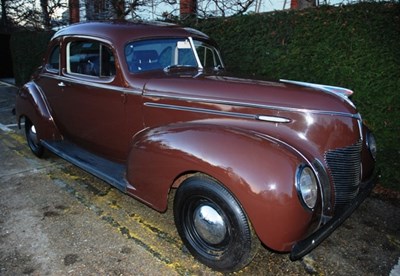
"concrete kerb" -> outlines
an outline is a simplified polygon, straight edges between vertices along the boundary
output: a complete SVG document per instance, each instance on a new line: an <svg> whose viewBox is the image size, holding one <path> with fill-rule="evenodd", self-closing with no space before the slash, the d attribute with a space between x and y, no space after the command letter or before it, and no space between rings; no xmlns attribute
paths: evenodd
<svg viewBox="0 0 400 276"><path fill-rule="evenodd" d="M15 84L15 79L13 78L1 78L0 81L0 85L1 85L5 84L4 85L16 87Z"/></svg>
<svg viewBox="0 0 400 276"><path fill-rule="evenodd" d="M15 80L12 78L2 78L0 81L0 119L0 130L7 132L12 132L13 128L17 127L17 123L10 123L13 121L12 116L14 116L14 107L12 104L15 99L15 93L18 89L15 85Z"/></svg>

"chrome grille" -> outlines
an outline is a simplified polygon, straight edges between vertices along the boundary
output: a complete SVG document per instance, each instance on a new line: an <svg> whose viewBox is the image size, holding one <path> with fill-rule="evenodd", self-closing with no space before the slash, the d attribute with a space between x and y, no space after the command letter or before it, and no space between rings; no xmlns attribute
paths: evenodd
<svg viewBox="0 0 400 276"><path fill-rule="evenodd" d="M353 145L346 147L328 151L325 154L325 160L331 173L334 182L335 198L335 203L336 209L340 208L353 200L356 196L359 190L361 167L361 149L362 145L361 141Z"/></svg>

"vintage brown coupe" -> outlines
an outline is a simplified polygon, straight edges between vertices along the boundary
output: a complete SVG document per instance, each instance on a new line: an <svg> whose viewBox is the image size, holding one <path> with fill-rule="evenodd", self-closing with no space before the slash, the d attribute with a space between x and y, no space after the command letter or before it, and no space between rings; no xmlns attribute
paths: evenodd
<svg viewBox="0 0 400 276"><path fill-rule="evenodd" d="M72 25L57 32L52 39L43 63L31 80L20 89L16 104L18 123L24 122L28 146L39 157L47 149L161 212L167 210L167 199L172 189L176 189L173 208L176 226L185 245L198 260L216 270L231 271L241 269L251 261L261 242L272 250L291 253L291 259L296 260L308 253L340 225L368 195L374 184L374 162L377 149L372 134L364 125L360 115L348 97L353 92L343 88L283 80L269 81L234 77L226 72L215 43L206 35L193 29L158 23L93 22Z"/></svg>

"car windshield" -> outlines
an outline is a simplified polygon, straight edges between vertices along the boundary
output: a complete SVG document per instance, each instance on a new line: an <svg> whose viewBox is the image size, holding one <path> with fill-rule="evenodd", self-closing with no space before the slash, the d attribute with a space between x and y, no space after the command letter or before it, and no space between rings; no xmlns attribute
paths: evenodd
<svg viewBox="0 0 400 276"><path fill-rule="evenodd" d="M130 72L135 73L157 70L163 70L168 71L173 68L187 68L185 67L204 69L202 68L218 70L224 67L218 51L215 47L205 42L196 40L192 40L188 38L182 38L180 39L158 39L132 42L126 45L125 50L125 56ZM195 51L193 49L192 45L194 45Z"/></svg>

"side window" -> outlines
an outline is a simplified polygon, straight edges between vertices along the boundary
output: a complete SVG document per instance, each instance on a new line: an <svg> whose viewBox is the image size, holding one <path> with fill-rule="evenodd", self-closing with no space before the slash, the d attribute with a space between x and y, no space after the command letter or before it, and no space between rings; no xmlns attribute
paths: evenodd
<svg viewBox="0 0 400 276"><path fill-rule="evenodd" d="M95 41L74 41L67 44L67 72L100 77L111 77L115 75L115 60L112 51L106 46L99 42Z"/></svg>
<svg viewBox="0 0 400 276"><path fill-rule="evenodd" d="M59 45L58 45L54 47L49 57L48 61L46 65L46 69L49 69L47 70L58 72L60 67L60 49Z"/></svg>
<svg viewBox="0 0 400 276"><path fill-rule="evenodd" d="M198 55L203 66L206 67L214 67L215 61L213 53L211 49L206 47L198 47L197 49Z"/></svg>
<svg viewBox="0 0 400 276"><path fill-rule="evenodd" d="M222 65L219 58L217 53L214 49L203 44L204 45L196 45L196 50L198 54L200 60L204 68L212 68L217 67Z"/></svg>

